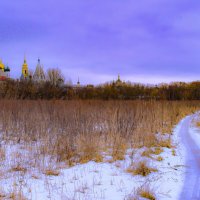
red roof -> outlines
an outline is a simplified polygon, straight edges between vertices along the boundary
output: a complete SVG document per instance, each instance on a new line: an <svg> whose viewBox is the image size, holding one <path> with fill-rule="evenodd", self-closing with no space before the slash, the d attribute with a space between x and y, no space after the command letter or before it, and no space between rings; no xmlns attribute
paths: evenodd
<svg viewBox="0 0 200 200"><path fill-rule="evenodd" d="M3 81L7 79L8 78L4 76L0 76L0 81Z"/></svg>

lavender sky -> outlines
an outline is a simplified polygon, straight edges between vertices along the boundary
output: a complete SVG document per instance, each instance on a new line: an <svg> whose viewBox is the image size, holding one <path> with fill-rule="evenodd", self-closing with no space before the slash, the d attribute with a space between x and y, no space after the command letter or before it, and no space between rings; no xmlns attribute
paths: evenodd
<svg viewBox="0 0 200 200"><path fill-rule="evenodd" d="M0 0L0 58L11 67L11 75L16 78L20 76L23 59L25 53L30 68L33 70L37 63L37 59L39 56L45 69L53 67L59 67L67 78L71 78L74 84L79 76L81 83L91 83L96 84L116 79L119 72L122 79L134 82L151 83L177 81L200 80L200 0L85 0L36 0L32 1L28 0L17 0L13 1L5 0Z"/></svg>

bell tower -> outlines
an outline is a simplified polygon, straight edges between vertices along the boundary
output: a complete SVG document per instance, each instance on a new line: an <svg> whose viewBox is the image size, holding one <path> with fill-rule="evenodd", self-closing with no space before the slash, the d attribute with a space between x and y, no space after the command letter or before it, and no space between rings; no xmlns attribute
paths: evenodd
<svg viewBox="0 0 200 200"><path fill-rule="evenodd" d="M26 61L26 58L24 58L24 62L22 66L22 75L24 79L25 77L25 80L28 76L28 65Z"/></svg>

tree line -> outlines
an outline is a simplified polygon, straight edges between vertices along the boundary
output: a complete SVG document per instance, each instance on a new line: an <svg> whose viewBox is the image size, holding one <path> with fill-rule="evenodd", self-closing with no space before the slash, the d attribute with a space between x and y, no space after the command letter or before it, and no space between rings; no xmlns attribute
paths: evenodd
<svg viewBox="0 0 200 200"><path fill-rule="evenodd" d="M199 81L188 83L180 82L176 82L168 84L150 85L139 84L125 83L119 85L115 82L113 82L95 86L91 85L85 86L73 86L69 84L60 84L60 81L56 81L54 79L43 82L38 83L31 80L8 80L0 83L0 98L2 99L6 98L7 99L64 99L68 100L77 99L101 99L106 100L115 99L128 100L141 99L170 100L200 100L200 83Z"/></svg>

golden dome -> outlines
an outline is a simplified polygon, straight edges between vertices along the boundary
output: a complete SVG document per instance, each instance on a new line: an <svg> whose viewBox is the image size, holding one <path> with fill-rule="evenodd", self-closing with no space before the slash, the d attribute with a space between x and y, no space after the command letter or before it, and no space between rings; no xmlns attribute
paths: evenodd
<svg viewBox="0 0 200 200"><path fill-rule="evenodd" d="M5 66L4 65L0 59L0 70L4 71Z"/></svg>

